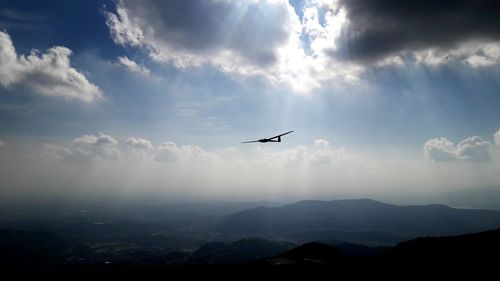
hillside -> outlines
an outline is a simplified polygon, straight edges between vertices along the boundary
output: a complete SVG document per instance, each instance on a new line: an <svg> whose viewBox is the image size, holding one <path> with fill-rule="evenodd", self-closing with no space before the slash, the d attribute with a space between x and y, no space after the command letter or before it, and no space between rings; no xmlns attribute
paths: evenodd
<svg viewBox="0 0 500 281"><path fill-rule="evenodd" d="M255 236L268 237L279 236L304 242L330 239L354 243L371 244L392 244L421 236L452 235L483 231L500 227L500 212L487 210L461 209L452 208L442 205L408 206L397 206L376 201L363 199L363 200L305 201L279 207L258 207L233 214L223 219L218 226L217 230L221 232Z"/></svg>

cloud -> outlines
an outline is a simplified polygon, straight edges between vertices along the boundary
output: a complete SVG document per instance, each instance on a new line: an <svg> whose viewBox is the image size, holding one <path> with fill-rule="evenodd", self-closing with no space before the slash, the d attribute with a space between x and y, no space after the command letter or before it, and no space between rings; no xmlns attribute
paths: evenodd
<svg viewBox="0 0 500 281"><path fill-rule="evenodd" d="M499 63L500 53L498 46L500 42L500 20L498 16L500 5L498 1L480 0L409 1L385 0L364 1L360 0L339 0L339 9L345 9L348 21L340 38L341 46L337 49L331 51L332 56L365 63L372 63L396 56L413 56L420 62L435 64L458 60L468 63L474 67L485 66Z"/></svg>
<svg viewBox="0 0 500 281"><path fill-rule="evenodd" d="M165 142L158 147L156 155L154 157L155 160L161 162L173 162L177 161L190 162L194 163L199 162L213 161L219 158L218 156L212 153L208 152L197 146L193 145L183 145L179 147L173 142Z"/></svg>
<svg viewBox="0 0 500 281"><path fill-rule="evenodd" d="M210 64L226 74L241 76L257 76L266 78L270 83L289 86L295 93L307 93L327 82L338 81L356 82L362 70L360 66L344 62L337 62L331 59L325 51L335 47L335 40L340 36L342 24L345 20L345 13L339 13L328 5L319 1L308 1L302 21L288 1L281 0L229 1L204 0L188 1L135 1L123 0L116 3L115 12L105 12L106 21L115 44L143 49L153 60L174 65L179 68L195 67ZM308 38L305 44L301 38Z"/></svg>
<svg viewBox="0 0 500 281"><path fill-rule="evenodd" d="M0 148L6 146L6 145L0 138Z"/></svg>
<svg viewBox="0 0 500 281"><path fill-rule="evenodd" d="M473 136L459 142L457 146L455 147L454 143L443 137L429 140L424 144L424 154L427 159L431 159L438 162L459 161L484 162L491 160L490 151L490 143L477 136Z"/></svg>
<svg viewBox="0 0 500 281"><path fill-rule="evenodd" d="M121 157L121 153L117 146L118 143L117 140L110 136L102 133L99 133L98 137L92 134L79 137L74 139L72 143L77 149L80 149L86 153L93 156L97 156L108 159L117 159Z"/></svg>
<svg viewBox="0 0 500 281"><path fill-rule="evenodd" d="M130 71L136 73L143 74L141 75L149 76L150 74L150 70L146 67L142 65L137 64L135 61L129 59L128 57L124 56L122 57L118 57L118 63L126 68Z"/></svg>
<svg viewBox="0 0 500 281"><path fill-rule="evenodd" d="M314 141L314 146L316 147L325 149L330 147L330 143L327 140L323 139L318 139Z"/></svg>
<svg viewBox="0 0 500 281"><path fill-rule="evenodd" d="M270 0L227 1L209 0L181 1L141 1L119 0L112 12L106 11L104 13L112 38L116 44L139 48L155 61L169 64L181 69L210 65L229 75L239 77L262 77L272 84L289 87L295 93L309 93L324 86L341 89L344 84L359 84L366 69L374 67L401 66L410 63L430 65L438 65L457 62L472 68L486 67L500 64L500 21L495 13L498 4L487 0L431 1L413 1L407 2L377 0L373 1L349 0L322 1L312 0L296 5L302 7L298 14L288 1ZM121 56L121 64L136 72L142 71L142 66Z"/></svg>
<svg viewBox="0 0 500 281"><path fill-rule="evenodd" d="M55 145L45 143L43 146L45 154L60 160L72 161L79 162L83 162L90 161L93 156L93 152L85 150L81 148L75 147L71 148Z"/></svg>
<svg viewBox="0 0 500 281"><path fill-rule="evenodd" d="M336 150L331 148L330 144L327 140L323 139L318 139L314 141L314 146L316 150L313 154L310 161L311 165L318 166L327 165L331 163L339 154L340 153L344 152L343 149Z"/></svg>
<svg viewBox="0 0 500 281"><path fill-rule="evenodd" d="M230 61L239 61L252 65L268 65L273 63L277 60L276 47L285 44L289 36L288 26L292 20L286 4L282 1L269 2L265 1L256 1L240 2L199 0L193 1L135 1L123 0L118 2L115 13L106 13L107 23L109 27L114 41L119 44L144 47L149 49L153 58L164 61L171 61L180 66L197 65L206 61L213 61L217 64L230 64Z"/></svg>
<svg viewBox="0 0 500 281"><path fill-rule="evenodd" d="M117 140L110 136L105 134L99 133L98 137L93 135L94 134L86 135L76 138L73 141L74 144L81 145L107 146L105 145L114 146L118 144Z"/></svg>
<svg viewBox="0 0 500 281"><path fill-rule="evenodd" d="M490 161L491 159L489 149L490 151L490 143L484 140L477 136L473 136L466 139L458 143L456 152L457 158L469 161L478 162Z"/></svg>
<svg viewBox="0 0 500 281"><path fill-rule="evenodd" d="M429 139L424 145L424 154L427 159L431 159L437 161L451 161L456 160L455 151L456 149L454 144L450 141L443 137L439 138Z"/></svg>
<svg viewBox="0 0 500 281"><path fill-rule="evenodd" d="M307 148L304 146L298 146L285 152L286 158L285 158L283 163L285 166L298 167L302 166L306 160L307 152Z"/></svg>
<svg viewBox="0 0 500 281"><path fill-rule="evenodd" d="M258 167L289 168L293 167L298 168L324 166L339 161L356 159L356 157L342 149L333 148L326 139L318 139L310 146L301 145L288 149L276 151L269 150L269 147L257 146L255 154L244 156L241 151L235 148L215 150L211 152L192 144L179 145L171 141L162 143L156 149L148 139L132 137L120 142L108 134L99 133L98 135L88 134L74 139L69 146L62 146L50 144L44 144L45 153L58 159L69 160L89 161L97 157L117 161L125 159L130 162L152 160L159 163L167 163L183 165L197 165L206 166L206 163L228 165L242 165L250 168L254 165Z"/></svg>
<svg viewBox="0 0 500 281"><path fill-rule="evenodd" d="M496 145L499 146L500 146L500 129L498 129L498 130L494 135L494 140Z"/></svg>
<svg viewBox="0 0 500 281"><path fill-rule="evenodd" d="M456 146L452 146L457 163L437 167L429 161L374 158L358 155L340 148L336 148L323 139L286 149L281 145L243 146L209 151L194 145L180 145L173 142L167 142L144 154L145 157L128 157L128 152L147 152L143 150L130 149L121 139L116 146L110 143L97 145L99 136L88 134L79 138L80 142L74 143L70 141L65 145L46 144L42 146L44 154L35 153L40 146L32 147L23 140L11 139L12 149L0 151L4 157L0 157L0 184L13 194L27 194L22 190L30 190L35 197L66 194L73 197L82 191L100 198L108 195L115 199L130 196L144 196L150 198L184 196L215 198L260 198L328 198L341 196L358 197L408 194L412 197L418 193L435 192L437 186L450 189L481 185L498 185L500 178L498 173L499 163L496 158L481 165L476 165L457 156L478 154L467 149L460 153L456 151L467 146L482 147L482 140L473 137ZM103 147L113 147L120 151L122 157L112 159L102 157L97 149ZM446 146L446 140L438 139Z"/></svg>
<svg viewBox="0 0 500 281"><path fill-rule="evenodd" d="M34 50L27 56L17 54L10 36L6 33L0 31L0 85L7 88L19 87L30 91L35 94L51 97L60 97L60 98L77 100L88 103L96 100L102 98L102 93L97 86L89 82L83 74L71 67L69 57L72 53L70 49L64 47L58 46L50 48L44 53Z"/></svg>
<svg viewBox="0 0 500 281"><path fill-rule="evenodd" d="M275 168L316 168L320 166L329 167L327 166L344 161L357 161L361 158L358 156L348 152L345 149L332 147L328 141L324 139L317 139L312 144L302 145L276 152L269 151L263 147L259 146L258 153L250 157L250 160L246 159L247 162L255 164L259 166L263 165L267 166L271 166ZM242 160L241 162L246 162Z"/></svg>
<svg viewBox="0 0 500 281"><path fill-rule="evenodd" d="M86 161L92 160L96 158L100 158L108 160L119 161L124 159L130 162L140 163L142 161L154 160L157 162L168 162L184 164L188 163L192 164L201 163L205 163L220 159L219 155L206 151L197 145L183 145L179 146L173 142L166 142L158 146L156 150L149 140L142 138L130 137L120 143L113 137L107 134L99 133L98 135L88 134L75 138L69 145L65 146L50 144L43 144L45 154L49 155L59 160Z"/></svg>
<svg viewBox="0 0 500 281"><path fill-rule="evenodd" d="M136 149L141 149L148 150L153 148L153 147L152 143L148 140L141 138L140 138L131 137L126 140L125 140L124 144L129 147Z"/></svg>
<svg viewBox="0 0 500 281"><path fill-rule="evenodd" d="M179 153L179 149L175 143L171 142L167 142L162 144L158 147L158 151L155 156L155 160L163 162L167 162L179 160L180 158Z"/></svg>
<svg viewBox="0 0 500 281"><path fill-rule="evenodd" d="M417 63L421 63L429 65L439 65L454 62L461 62L473 68L480 68L500 64L500 41L493 43L479 43L471 42L465 43L454 49L448 49L446 50L434 48L418 51L412 53L413 58Z"/></svg>

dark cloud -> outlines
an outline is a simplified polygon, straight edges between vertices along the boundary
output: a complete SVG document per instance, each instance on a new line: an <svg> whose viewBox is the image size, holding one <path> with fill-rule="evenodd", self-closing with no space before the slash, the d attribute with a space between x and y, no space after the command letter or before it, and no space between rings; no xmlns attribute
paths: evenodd
<svg viewBox="0 0 500 281"><path fill-rule="evenodd" d="M332 56L364 62L372 62L380 60L391 55L433 48L442 49L455 48L461 43L471 41L494 41L500 39L500 1L495 0L371 0L341 0L341 5L346 8L349 24L342 36L342 44L338 50L330 52Z"/></svg>

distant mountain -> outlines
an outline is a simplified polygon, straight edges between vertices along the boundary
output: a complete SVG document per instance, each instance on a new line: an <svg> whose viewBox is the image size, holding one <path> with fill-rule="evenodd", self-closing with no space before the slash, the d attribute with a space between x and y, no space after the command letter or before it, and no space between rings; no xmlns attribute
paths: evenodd
<svg viewBox="0 0 500 281"><path fill-rule="evenodd" d="M439 197L438 201L451 206L466 208L476 208L496 210L500 210L500 186L490 186L492 187L472 188L448 192L440 196Z"/></svg>
<svg viewBox="0 0 500 281"><path fill-rule="evenodd" d="M382 203L374 200L362 199L363 200L304 201L280 207L260 207L239 212L228 216L219 223L217 229L222 232L251 236L270 237L283 237L300 241L319 241L327 239L374 245L395 243L421 236L429 236L450 235L477 232L498 228L500 224L500 212L487 210L457 209L441 205L409 206L400 206Z"/></svg>

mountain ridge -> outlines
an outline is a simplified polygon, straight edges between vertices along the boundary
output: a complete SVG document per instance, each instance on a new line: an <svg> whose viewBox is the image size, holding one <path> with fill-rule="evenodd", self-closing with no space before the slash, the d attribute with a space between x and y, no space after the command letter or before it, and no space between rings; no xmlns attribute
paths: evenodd
<svg viewBox="0 0 500 281"><path fill-rule="evenodd" d="M267 237L283 236L289 238L299 237L305 233L312 233L310 237L301 238L307 240L317 240L313 233L329 232L364 233L374 232L401 237L401 241L421 236L450 235L483 231L500 227L500 212L491 210L475 209L459 209L440 204L400 206L381 202L369 199L325 200L306 200L278 207L258 207L238 212L225 217L217 226L217 230L224 233L232 233L244 235ZM359 242L354 240L338 239L348 242ZM382 242L374 238L374 243Z"/></svg>

